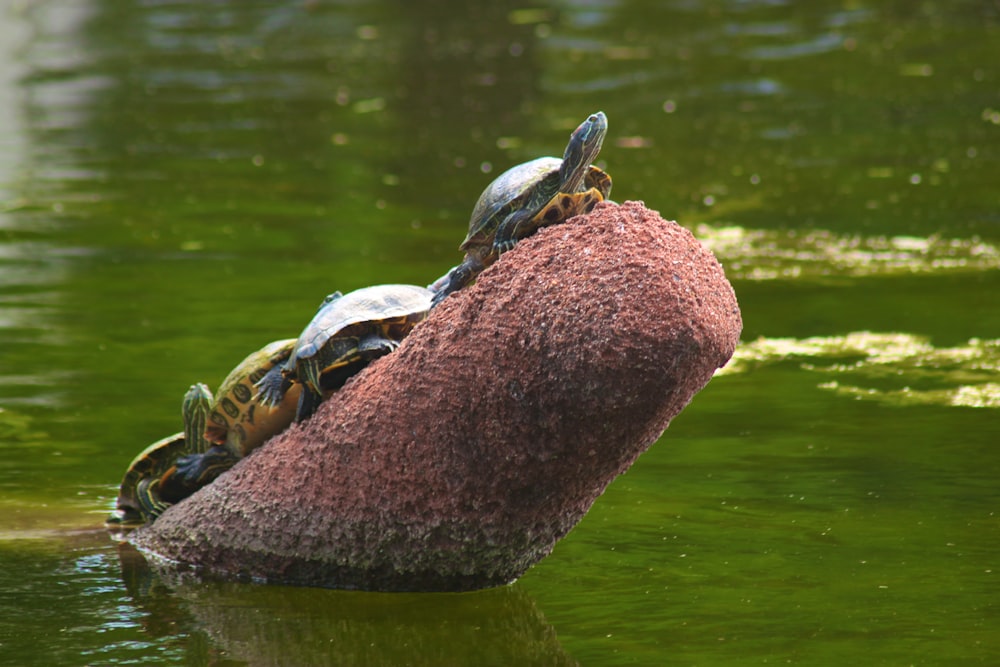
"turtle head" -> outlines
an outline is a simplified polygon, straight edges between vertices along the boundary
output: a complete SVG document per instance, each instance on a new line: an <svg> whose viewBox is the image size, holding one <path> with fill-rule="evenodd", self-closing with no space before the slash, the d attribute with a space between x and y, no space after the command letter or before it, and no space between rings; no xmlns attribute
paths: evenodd
<svg viewBox="0 0 1000 667"><path fill-rule="evenodd" d="M204 451L207 447L202 440L207 424L209 414L211 413L214 400L211 392L205 384L197 383L191 387L185 395L182 404L182 416L184 427L186 446L192 452Z"/></svg>
<svg viewBox="0 0 1000 667"><path fill-rule="evenodd" d="M339 290L329 294L325 297L320 305L316 311L319 312L331 303L339 299L344 295Z"/></svg>
<svg viewBox="0 0 1000 667"><path fill-rule="evenodd" d="M566 147L560 169L560 192L575 193L582 185L590 165L599 153L608 128L607 118L603 112L598 111L590 116L574 130Z"/></svg>

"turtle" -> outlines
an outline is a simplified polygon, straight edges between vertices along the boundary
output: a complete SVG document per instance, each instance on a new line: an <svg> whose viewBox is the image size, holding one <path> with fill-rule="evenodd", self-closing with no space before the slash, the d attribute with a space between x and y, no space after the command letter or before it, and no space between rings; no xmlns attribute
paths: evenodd
<svg viewBox="0 0 1000 667"><path fill-rule="evenodd" d="M163 498L161 486L163 479L172 475L176 461L183 455L203 452L210 446L203 436L208 417L212 408L213 396L206 385L199 383L192 386L186 393L182 402L182 415L184 430L152 443L135 457L124 474L114 510L105 523L110 528L129 529L154 520L169 506L178 500L175 495L169 498Z"/></svg>
<svg viewBox="0 0 1000 667"><path fill-rule="evenodd" d="M297 339L284 339L272 342L247 356L223 380L213 401L203 436L210 446L198 453L186 454L177 460L174 478L180 489L197 489L210 483L219 475L266 441L289 426L295 417L301 387L291 387L276 405L263 404L258 400L255 385L272 369L285 363L292 354Z"/></svg>
<svg viewBox="0 0 1000 667"><path fill-rule="evenodd" d="M513 248L517 241L528 236L541 227L562 222L573 216L588 212L600 201L609 198L612 185L611 176L591 164L599 152L607 131L607 117L600 111L589 116L571 135L562 158L542 157L510 168L494 180L481 194L471 214L468 234L459 249L467 252L462 262L428 287L435 292L432 306L438 305L444 298L468 284L503 253Z"/></svg>
<svg viewBox="0 0 1000 667"><path fill-rule="evenodd" d="M326 297L314 317L302 331L289 358L283 366L275 366L257 384L261 403L271 406L282 401L292 386L301 385L301 394L295 420L302 421L309 417L330 391L338 389L352 376L373 360L394 351L401 341L429 313L433 291L416 285L388 284L362 288L345 294L336 292Z"/></svg>

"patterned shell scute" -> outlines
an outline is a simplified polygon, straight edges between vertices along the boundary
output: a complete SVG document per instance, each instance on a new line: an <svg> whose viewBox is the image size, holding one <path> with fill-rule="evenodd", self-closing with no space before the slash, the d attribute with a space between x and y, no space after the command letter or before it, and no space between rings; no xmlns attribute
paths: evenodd
<svg viewBox="0 0 1000 667"><path fill-rule="evenodd" d="M429 310L432 292L422 287L411 285L380 285L352 291L322 307L300 336L295 356L299 358L311 358L337 333L353 325L368 322L376 323L380 321L422 312Z"/></svg>
<svg viewBox="0 0 1000 667"><path fill-rule="evenodd" d="M291 353L295 343L295 339L283 339L271 343L246 357L222 382L217 393L220 398L227 397L232 393L241 404L248 403L252 395L252 384L258 380L272 367L276 364L285 362ZM228 408L222 407L231 416L235 416Z"/></svg>
<svg viewBox="0 0 1000 667"><path fill-rule="evenodd" d="M529 196L533 191L535 186L550 177L554 179L553 187L558 187L558 176L562 160L554 157L542 157L512 167L496 178L481 195L475 206L470 219L469 231L466 242L472 239L489 226L491 221L507 209L512 209L512 205Z"/></svg>
<svg viewBox="0 0 1000 667"><path fill-rule="evenodd" d="M285 339L270 343L261 349L250 354L232 370L219 387L214 408L210 415L205 435L212 443L221 444L228 442L235 447L234 453L245 455L248 451L287 426L293 413L276 406L264 406L255 400L255 384L275 365L285 363L292 353L297 339Z"/></svg>

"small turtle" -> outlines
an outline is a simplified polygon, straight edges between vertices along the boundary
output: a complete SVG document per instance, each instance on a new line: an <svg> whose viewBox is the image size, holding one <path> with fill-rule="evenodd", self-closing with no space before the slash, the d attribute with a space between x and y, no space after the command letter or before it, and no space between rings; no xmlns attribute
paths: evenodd
<svg viewBox="0 0 1000 667"><path fill-rule="evenodd" d="M212 406L204 436L211 446L199 453L186 454L177 460L174 478L180 489L197 489L210 483L219 475L266 441L289 426L294 419L300 391L299 386L291 387L276 405L264 404L257 398L255 384L274 368L279 367L289 359L295 346L296 339L285 339L273 342L250 354L233 369L221 384Z"/></svg>
<svg viewBox="0 0 1000 667"><path fill-rule="evenodd" d="M437 305L450 294L469 284L483 270L496 261L501 253L513 248L517 241L528 236L541 227L562 222L573 216L589 212L597 202L608 198L612 185L610 176L591 164L599 152L607 131L607 119L602 111L590 116L572 133L562 159L543 157L513 167L496 178L479 197L470 219L468 235L459 248L467 253L462 262L428 287L435 292L432 305Z"/></svg>
<svg viewBox="0 0 1000 667"><path fill-rule="evenodd" d="M175 496L168 499L162 495L161 484L164 478L173 475L175 462L184 454L195 454L206 451L210 444L202 437L212 405L212 394L204 384L199 383L191 387L185 395L182 404L183 431L162 439L148 446L134 458L127 470L121 483L115 509L106 522L109 528L130 529L149 521L155 520L165 509L178 500Z"/></svg>
<svg viewBox="0 0 1000 667"><path fill-rule="evenodd" d="M292 386L301 385L302 390L295 421L302 421L311 415L329 392L338 388L371 361L392 352L417 323L425 319L430 309L433 292L420 286L391 284L362 288L344 295L338 292L329 295L297 340L293 353L283 366L276 366L257 383L261 403L273 406L282 401Z"/></svg>

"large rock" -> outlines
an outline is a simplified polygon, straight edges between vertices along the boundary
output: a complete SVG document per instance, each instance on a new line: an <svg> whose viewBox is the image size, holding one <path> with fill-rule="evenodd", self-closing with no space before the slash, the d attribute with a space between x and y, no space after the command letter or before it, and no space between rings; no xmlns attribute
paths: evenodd
<svg viewBox="0 0 1000 667"><path fill-rule="evenodd" d="M323 405L313 418L284 432L214 482L131 536L138 547L168 559L222 573L295 584L380 590L466 590L509 583L544 556L578 522L611 481L630 466L734 352L742 326L736 298L717 260L683 228L634 201L620 205L602 203L590 214L538 232L481 275L477 284L448 298L392 354L372 364Z"/></svg>

